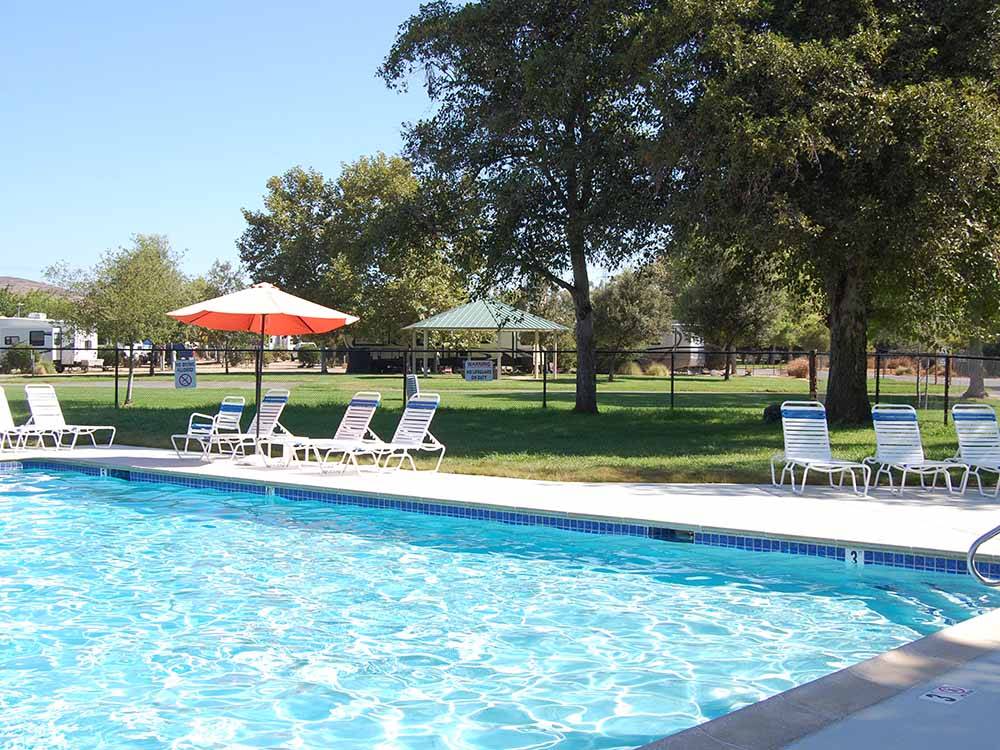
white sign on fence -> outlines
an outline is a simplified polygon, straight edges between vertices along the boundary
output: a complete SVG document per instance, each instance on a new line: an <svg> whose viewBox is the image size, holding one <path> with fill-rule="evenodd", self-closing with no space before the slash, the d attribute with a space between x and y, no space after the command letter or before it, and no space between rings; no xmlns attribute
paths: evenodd
<svg viewBox="0 0 1000 750"><path fill-rule="evenodd" d="M180 389L193 388L197 388L196 361L193 357L192 358L177 359L174 364L175 388Z"/></svg>
<svg viewBox="0 0 1000 750"><path fill-rule="evenodd" d="M494 364L492 360L488 359L479 359L475 360L467 359L464 365L464 379L467 381L490 381L494 379Z"/></svg>

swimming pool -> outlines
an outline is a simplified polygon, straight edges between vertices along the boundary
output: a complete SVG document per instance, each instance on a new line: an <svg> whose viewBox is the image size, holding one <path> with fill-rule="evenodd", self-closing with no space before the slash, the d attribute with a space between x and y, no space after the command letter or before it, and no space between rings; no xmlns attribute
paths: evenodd
<svg viewBox="0 0 1000 750"><path fill-rule="evenodd" d="M870 568L855 574L836 561L527 527L98 478L68 472L30 471L0 476L0 745L6 748L109 747L468 748L629 748L733 710L984 611L997 603L965 577Z"/></svg>

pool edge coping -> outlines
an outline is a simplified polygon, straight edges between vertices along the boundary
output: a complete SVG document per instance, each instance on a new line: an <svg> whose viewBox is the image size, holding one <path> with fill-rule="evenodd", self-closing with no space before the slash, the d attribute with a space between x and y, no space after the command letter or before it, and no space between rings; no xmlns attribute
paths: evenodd
<svg viewBox="0 0 1000 750"><path fill-rule="evenodd" d="M25 465L40 464L62 465L70 469L77 466L133 472L172 478L178 477L207 485L214 483L265 489L264 495L279 488L294 492L311 492L354 496L374 501L382 500L456 508L478 508L525 516L540 516L589 523L642 526L695 535L726 537L722 542L676 539L672 541L691 541L708 546L726 547L757 551L786 552L780 549L759 549L749 545L751 540L759 540L801 545L830 546L863 551L865 565L951 574L956 571L930 568L914 568L900 561L888 562L875 561L874 554L933 558L937 560L952 560L966 568L965 554L951 550L880 542L876 544L843 538L833 535L820 537L807 534L790 534L741 528L737 526L712 526L671 521L665 522L647 518L603 515L531 508L523 505L510 505L494 500L454 500L443 498L423 497L390 490L340 489L308 483L308 476L297 477L300 481L286 481L247 477L211 476L178 468L150 467L132 464L120 459L74 456L52 452L12 459ZM1000 554L981 552L976 559L996 572L1000 569ZM804 552L795 554L813 557L833 557ZM969 571L965 568L957 574L968 575ZM742 540L738 545L729 541Z"/></svg>
<svg viewBox="0 0 1000 750"><path fill-rule="evenodd" d="M995 610L954 625L815 680L779 693L764 700L688 729L641 746L638 750L780 750L905 692L983 657L1000 651L1000 610Z"/></svg>

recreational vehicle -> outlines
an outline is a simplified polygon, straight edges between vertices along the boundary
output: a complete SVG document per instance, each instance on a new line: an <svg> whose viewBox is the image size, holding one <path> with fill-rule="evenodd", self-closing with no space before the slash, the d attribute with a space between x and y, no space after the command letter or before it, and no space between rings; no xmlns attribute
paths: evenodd
<svg viewBox="0 0 1000 750"><path fill-rule="evenodd" d="M69 327L65 323L48 319L45 314L35 312L23 317L0 317L0 351L5 353L8 348L20 344L26 344L36 350L36 355L40 361L50 362L58 372L77 367L87 370L91 367L100 368L103 363L97 353L97 336L95 332L77 331Z"/></svg>

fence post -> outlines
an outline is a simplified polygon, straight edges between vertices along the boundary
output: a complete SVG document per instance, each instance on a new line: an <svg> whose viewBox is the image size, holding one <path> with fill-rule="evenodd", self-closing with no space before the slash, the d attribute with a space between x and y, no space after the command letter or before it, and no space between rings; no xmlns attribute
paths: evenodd
<svg viewBox="0 0 1000 750"><path fill-rule="evenodd" d="M670 357L670 407L673 411L675 404L675 353L672 349Z"/></svg>
<svg viewBox="0 0 1000 750"><path fill-rule="evenodd" d="M410 348L408 347L405 353L402 371L403 375L403 401L405 406L406 400L406 383L409 367L411 352Z"/></svg>
<svg viewBox="0 0 1000 750"><path fill-rule="evenodd" d="M876 351L875 356L875 399L876 405L880 400L880 385L881 363L881 356L880 352Z"/></svg>
<svg viewBox="0 0 1000 750"><path fill-rule="evenodd" d="M810 399L814 401L818 399L817 372L817 351L814 349L809 352L809 357L808 361L809 365L809 387Z"/></svg>
<svg viewBox="0 0 1000 750"><path fill-rule="evenodd" d="M949 418L950 382L950 375L951 355L946 352L945 357L944 390L944 412L943 417L944 425L948 426Z"/></svg>
<svg viewBox="0 0 1000 750"><path fill-rule="evenodd" d="M115 362L114 360L115 396L115 408L117 411L120 407L119 394L119 365L120 357L119 350L116 343L114 350L114 354Z"/></svg>
<svg viewBox="0 0 1000 750"><path fill-rule="evenodd" d="M547 408L547 381L548 359L548 352L543 351L542 356L543 385L542 402L542 408Z"/></svg>
<svg viewBox="0 0 1000 750"><path fill-rule="evenodd" d="M916 376L915 380L916 384L916 401L915 408L920 409L920 371L921 373L920 359L919 354L916 358Z"/></svg>

